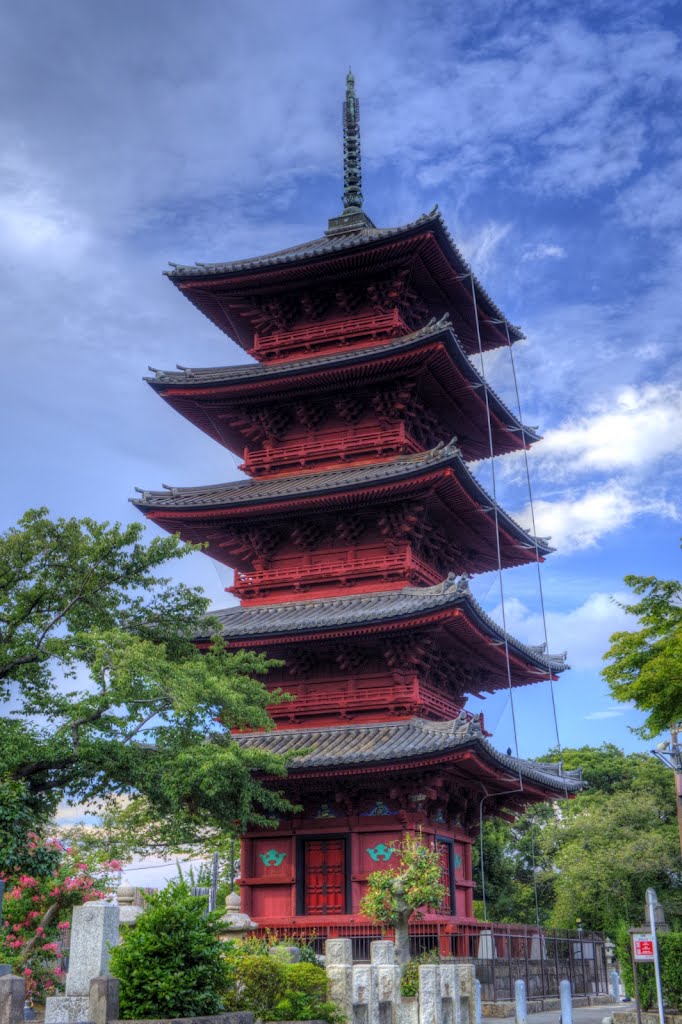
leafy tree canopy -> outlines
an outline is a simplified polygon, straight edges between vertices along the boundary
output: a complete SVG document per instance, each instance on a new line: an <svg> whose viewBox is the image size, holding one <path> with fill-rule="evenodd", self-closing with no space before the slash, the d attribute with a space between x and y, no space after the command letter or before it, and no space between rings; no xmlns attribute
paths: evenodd
<svg viewBox="0 0 682 1024"><path fill-rule="evenodd" d="M612 743L597 747L568 748L561 752L566 769L582 767L587 788L570 801L532 807L514 821L490 820L484 824L483 845L488 919L533 924L537 917L542 925L573 929L579 919L585 928L615 933L618 922L641 923L646 887L654 886L671 922L682 920L682 880L674 788L672 773L648 754L625 754ZM482 892L478 843L474 849L475 876L479 900ZM552 750L540 760L557 761L557 750Z"/></svg>
<svg viewBox="0 0 682 1024"><path fill-rule="evenodd" d="M682 582L630 575L625 577L625 582L640 599L634 603L622 605L624 610L638 619L641 627L637 630L616 632L610 639L610 646L604 657L609 662L602 671L614 698L622 702L631 702L642 711L648 712L646 720L639 733L646 738L654 737L682 719Z"/></svg>
<svg viewBox="0 0 682 1024"><path fill-rule="evenodd" d="M287 769L283 758L240 748L231 738L229 727L272 728L266 705L283 697L269 694L259 679L273 663L264 654L225 651L214 621L207 616L208 602L199 589L173 583L159 571L196 549L170 536L142 543L143 526L99 523L89 519L50 519L46 509L29 510L16 525L0 536L0 689L12 710L0 720L0 778L23 784L23 797L35 827L49 816L60 800L83 801L125 795L141 798L148 813L173 839L190 838L199 830L241 828L249 822L266 824L287 805L278 793L265 788L253 774L258 771L281 777ZM194 644L196 634L214 638L203 655Z"/></svg>

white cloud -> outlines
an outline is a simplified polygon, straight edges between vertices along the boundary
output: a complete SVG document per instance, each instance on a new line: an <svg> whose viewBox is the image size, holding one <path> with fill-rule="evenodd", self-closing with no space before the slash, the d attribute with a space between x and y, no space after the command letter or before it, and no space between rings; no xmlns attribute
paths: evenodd
<svg viewBox="0 0 682 1024"><path fill-rule="evenodd" d="M568 610L547 610L546 615L548 643L551 653L559 653L566 648L570 667L576 670L600 671L604 652L608 648L610 636L616 631L631 627L630 617L623 611L618 602L626 599L626 595L619 593L612 595L602 592L593 592L580 604ZM527 643L538 644L545 638L541 612L530 609L525 603L517 598L512 597L505 600L505 608L507 629L514 636ZM499 606L490 613L497 622L501 621L501 610Z"/></svg>
<svg viewBox="0 0 682 1024"><path fill-rule="evenodd" d="M667 455L678 454L682 437L682 388L673 384L646 384L638 388L627 387L620 390L613 400L603 401L589 413L576 419L568 419L558 427L545 432L543 441L537 452L537 465L545 474L568 476L581 471L612 471L618 469L652 469L655 463Z"/></svg>
<svg viewBox="0 0 682 1024"><path fill-rule="evenodd" d="M460 241L460 247L470 265L476 267L477 273L486 273L494 262L496 251L503 240L508 236L511 229L511 223L504 223L489 221L482 226L474 235Z"/></svg>
<svg viewBox="0 0 682 1024"><path fill-rule="evenodd" d="M621 706L613 706L609 709L593 711L583 717L587 720L602 720L621 717L626 713L627 709Z"/></svg>
<svg viewBox="0 0 682 1024"><path fill-rule="evenodd" d="M628 489L624 484L616 480L608 480L604 484L589 487L578 496L572 488L565 496L555 500L539 499L534 502L536 530L539 536L550 537L552 545L558 548L558 553L563 555L595 546L601 537L628 526L637 518L643 515L656 515L674 519L678 519L678 512L674 504L651 490ZM522 522L528 522L531 510L528 505L517 518Z"/></svg>
<svg viewBox="0 0 682 1024"><path fill-rule="evenodd" d="M648 229L653 231L674 228L682 223L682 158L661 166L657 167L620 193L616 202L617 210L624 223L631 227Z"/></svg>
<svg viewBox="0 0 682 1024"><path fill-rule="evenodd" d="M521 261L526 262L547 259L564 259L567 255L566 250L560 245L548 243L537 243L539 244L525 246L522 252Z"/></svg>

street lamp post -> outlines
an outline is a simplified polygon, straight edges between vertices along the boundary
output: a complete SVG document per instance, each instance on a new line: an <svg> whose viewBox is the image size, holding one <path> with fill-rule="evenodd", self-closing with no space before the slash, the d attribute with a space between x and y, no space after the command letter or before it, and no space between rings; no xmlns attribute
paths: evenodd
<svg viewBox="0 0 682 1024"><path fill-rule="evenodd" d="M660 743L651 753L670 769L674 772L677 814L680 837L680 846L682 854L682 746L679 741L679 737L682 727L679 722L671 726L671 740Z"/></svg>

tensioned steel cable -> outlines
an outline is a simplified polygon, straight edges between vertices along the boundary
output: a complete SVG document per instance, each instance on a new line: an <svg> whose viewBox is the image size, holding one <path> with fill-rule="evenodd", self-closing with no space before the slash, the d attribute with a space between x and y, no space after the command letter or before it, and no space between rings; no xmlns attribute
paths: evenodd
<svg viewBox="0 0 682 1024"><path fill-rule="evenodd" d="M504 319L504 325L506 334L518 411L518 416L521 433L531 521L532 536L535 549L538 589L544 634L545 652L548 659L548 678L561 776L564 784L565 795L568 800L568 793L567 784L563 769L563 757L559 731L558 718L554 688L551 668L549 664L549 651L548 634L538 541L537 535L532 486L529 466L528 453L525 441L525 432L520 395L513 351L508 322Z"/></svg>
<svg viewBox="0 0 682 1024"><path fill-rule="evenodd" d="M486 410L491 472L493 505L498 575L507 678L516 756L519 760L519 750L511 671L508 636L506 622L506 613L502 567L499 519L496 480L495 457L488 388L486 379L480 327L473 272L469 272L469 276L474 309L474 313L477 339ZM520 764L518 765L519 785L522 791L523 783Z"/></svg>

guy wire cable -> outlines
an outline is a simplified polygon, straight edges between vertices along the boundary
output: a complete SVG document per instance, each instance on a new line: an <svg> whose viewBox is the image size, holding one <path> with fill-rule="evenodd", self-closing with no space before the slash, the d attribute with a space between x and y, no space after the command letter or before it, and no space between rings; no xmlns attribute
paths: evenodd
<svg viewBox="0 0 682 1024"><path fill-rule="evenodd" d="M501 550L496 481L495 459L488 388L486 377L478 312L473 272L469 271L469 275L474 309L476 331L481 369L481 375L484 385L483 389L486 409L492 485L493 509L494 515L498 576L501 606L502 623L506 664L506 670L510 701L516 757L519 760L519 749L515 710L513 696L508 635L506 623L506 613L502 572ZM520 787L523 789L523 784L520 763L518 769Z"/></svg>
<svg viewBox="0 0 682 1024"><path fill-rule="evenodd" d="M568 799L568 790L563 768L563 756L560 738L556 702L551 668L549 664L549 645L544 596L534 507L534 503L528 457L528 453L525 442L525 432L521 402L512 344L509 331L508 321L504 319L504 324L508 347L518 410L527 485L533 542L535 547L536 565L539 596L544 634L545 652L548 659L548 678L561 775L564 785L566 799Z"/></svg>

